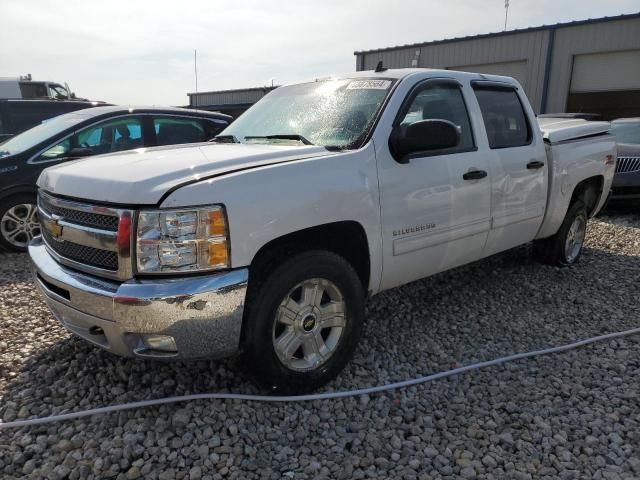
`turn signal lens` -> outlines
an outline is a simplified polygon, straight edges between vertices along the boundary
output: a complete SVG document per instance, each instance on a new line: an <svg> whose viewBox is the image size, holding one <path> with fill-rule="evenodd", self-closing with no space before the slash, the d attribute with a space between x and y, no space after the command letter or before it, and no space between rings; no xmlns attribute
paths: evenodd
<svg viewBox="0 0 640 480"><path fill-rule="evenodd" d="M226 235L226 225L223 210L214 210L208 212L208 230L210 236L222 236Z"/></svg>
<svg viewBox="0 0 640 480"><path fill-rule="evenodd" d="M228 253L227 242L213 241L208 244L208 262L212 267L216 267L225 266L228 264Z"/></svg>

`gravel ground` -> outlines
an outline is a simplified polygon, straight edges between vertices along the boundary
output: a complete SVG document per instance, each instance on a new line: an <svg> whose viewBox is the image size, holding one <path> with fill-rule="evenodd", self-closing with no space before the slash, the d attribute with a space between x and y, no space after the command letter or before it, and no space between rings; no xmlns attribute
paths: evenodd
<svg viewBox="0 0 640 480"><path fill-rule="evenodd" d="M290 404L210 401L142 409L42 426L0 431L0 478L157 478L161 479L236 478L500 478L623 479L640 478L640 335L597 344L562 354L520 361L386 394L347 399ZM598 218L589 226L587 248L578 267L563 269L540 266L525 247L382 294L369 302L367 327L355 359L327 390L351 389L415 377L510 353L566 343L586 337L640 326L640 311L635 286L640 277L640 215L628 213ZM241 360L169 364L118 358L72 337L52 319L29 278L25 255L0 254L0 418L7 421L157 397L211 391L258 392L241 371Z"/></svg>

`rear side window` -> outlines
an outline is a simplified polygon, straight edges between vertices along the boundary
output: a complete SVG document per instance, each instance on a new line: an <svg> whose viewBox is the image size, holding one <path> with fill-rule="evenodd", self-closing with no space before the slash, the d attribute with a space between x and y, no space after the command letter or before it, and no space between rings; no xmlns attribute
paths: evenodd
<svg viewBox="0 0 640 480"><path fill-rule="evenodd" d="M157 146L189 143L202 142L208 140L205 130L200 120L189 118L167 117L156 117L154 120L154 128L156 136Z"/></svg>
<svg viewBox="0 0 640 480"><path fill-rule="evenodd" d="M48 92L44 83L20 83L20 87L22 98L43 98L48 96Z"/></svg>
<svg viewBox="0 0 640 480"><path fill-rule="evenodd" d="M494 149L524 146L531 143L532 134L523 107L515 90L508 88L495 88L475 87L475 93L481 110L490 148Z"/></svg>
<svg viewBox="0 0 640 480"><path fill-rule="evenodd" d="M220 133L222 130L228 126L228 122L223 121L202 120L205 130L206 134L205 135L207 141L210 140Z"/></svg>

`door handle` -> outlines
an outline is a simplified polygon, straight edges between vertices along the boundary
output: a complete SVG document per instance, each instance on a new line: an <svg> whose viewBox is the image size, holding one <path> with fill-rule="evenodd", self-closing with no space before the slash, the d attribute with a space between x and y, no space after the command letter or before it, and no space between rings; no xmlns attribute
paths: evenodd
<svg viewBox="0 0 640 480"><path fill-rule="evenodd" d="M484 178L487 176L487 172L483 170L471 170L463 174L463 179L466 180L476 180Z"/></svg>
<svg viewBox="0 0 640 480"><path fill-rule="evenodd" d="M544 167L545 163L541 161L532 161L528 163L527 162L526 168L529 169L539 169L543 167Z"/></svg>

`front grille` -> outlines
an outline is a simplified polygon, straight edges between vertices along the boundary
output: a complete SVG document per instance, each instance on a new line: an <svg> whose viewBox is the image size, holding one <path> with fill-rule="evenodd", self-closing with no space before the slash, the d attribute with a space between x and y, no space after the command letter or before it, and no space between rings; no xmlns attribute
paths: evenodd
<svg viewBox="0 0 640 480"><path fill-rule="evenodd" d="M40 206L47 212L63 218L67 221L80 225L117 232L119 220L117 216L107 215L68 208L63 207L53 202L46 195L40 195Z"/></svg>
<svg viewBox="0 0 640 480"><path fill-rule="evenodd" d="M113 271L118 271L118 256L116 252L98 249L82 245L67 241L60 242L51 236L46 228L42 228L42 234L48 246L59 255L68 259L90 266Z"/></svg>
<svg viewBox="0 0 640 480"><path fill-rule="evenodd" d="M618 157L616 165L616 170L615 168L616 173L628 173L640 171L640 157Z"/></svg>
<svg viewBox="0 0 640 480"><path fill-rule="evenodd" d="M118 228L121 221L126 221L129 226L134 212L128 209L116 208L60 198L41 191L38 200L38 212L40 217L42 236L47 247L58 262L72 268L98 276L124 281L132 278L132 267L128 242L118 242Z"/></svg>

